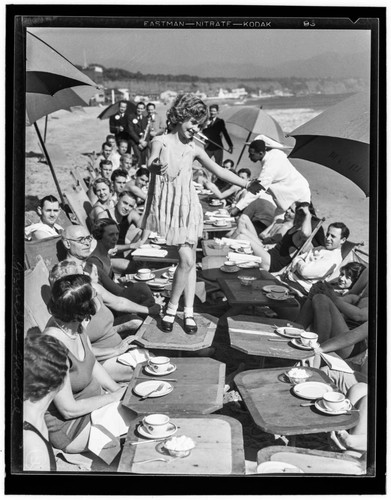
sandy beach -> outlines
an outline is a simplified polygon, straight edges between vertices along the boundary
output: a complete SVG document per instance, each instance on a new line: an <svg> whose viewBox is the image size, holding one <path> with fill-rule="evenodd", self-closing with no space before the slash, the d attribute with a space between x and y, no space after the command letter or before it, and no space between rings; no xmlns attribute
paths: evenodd
<svg viewBox="0 0 391 500"><path fill-rule="evenodd" d="M318 216L326 218L326 224L333 221L344 221L350 229L352 241L364 242L364 250L368 250L369 228L369 200L359 188L348 179L325 167L302 160L293 159L292 162L307 179L310 185L314 204ZM69 161L66 165L54 165L62 190L70 190L73 180L68 170L76 165L83 166L87 164L87 154L93 151L99 152L101 145L109 131L109 121L96 118L104 108L98 107L79 108L72 112L61 110L49 115L46 140L48 144L60 146ZM40 161L42 154L34 128L26 126L26 158L25 181L26 210L33 210L38 198L51 194L57 195L57 191L49 169L48 165ZM286 134L319 114L322 110L309 108L281 109L276 108L264 110L278 121ZM230 157L236 162L243 147L243 141L233 135L234 151L232 155L225 154L224 158ZM239 165L241 168L248 167L256 176L257 168L249 161L246 147ZM43 135L45 122L43 118L37 123ZM164 116L165 107L159 106L158 111Z"/></svg>

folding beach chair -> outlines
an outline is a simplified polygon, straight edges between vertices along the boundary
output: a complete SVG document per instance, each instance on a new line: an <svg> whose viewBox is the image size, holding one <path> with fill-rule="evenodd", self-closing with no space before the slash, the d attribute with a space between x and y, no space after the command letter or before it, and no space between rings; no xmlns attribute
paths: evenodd
<svg viewBox="0 0 391 500"><path fill-rule="evenodd" d="M41 258L50 270L58 262L66 258L66 250L62 242L61 236L53 236L53 237L32 241L25 241L25 269L33 269Z"/></svg>
<svg viewBox="0 0 391 500"><path fill-rule="evenodd" d="M70 172L74 180L76 187L81 188L86 192L88 191L88 188L80 168L80 167L75 166L74 169L71 169Z"/></svg>
<svg viewBox="0 0 391 500"><path fill-rule="evenodd" d="M68 192L64 191L63 195L66 203L69 207L72 213L70 216L71 220L76 224L84 225L88 229L87 219L92 207L91 201L89 199L85 191L81 187L73 186L73 190Z"/></svg>
<svg viewBox="0 0 391 500"><path fill-rule="evenodd" d="M41 256L38 256L37 262L34 269L30 269L25 272L24 287L25 285L24 308L24 334L25 336L30 327L38 327L42 333L50 317L50 314L47 309L47 304L50 297L49 270Z"/></svg>

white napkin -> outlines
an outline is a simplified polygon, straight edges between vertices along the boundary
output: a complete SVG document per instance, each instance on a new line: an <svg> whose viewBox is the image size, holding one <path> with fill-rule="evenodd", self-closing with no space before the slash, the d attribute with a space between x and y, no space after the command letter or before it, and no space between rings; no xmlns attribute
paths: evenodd
<svg viewBox="0 0 391 500"><path fill-rule="evenodd" d="M144 362L148 360L150 356L153 356L153 354L148 352L146 349L140 348L136 348L119 356L117 359L118 362L135 368L137 364Z"/></svg>
<svg viewBox="0 0 391 500"><path fill-rule="evenodd" d="M243 246L251 246L251 244L247 241L245 240L235 239L223 237L222 239L221 237L221 241L227 245L235 245L235 244Z"/></svg>
<svg viewBox="0 0 391 500"><path fill-rule="evenodd" d="M330 369L335 370L341 372L353 374L354 370L351 368L349 366L344 360L337 355L326 354L324 353L320 353L320 355L330 368Z"/></svg>
<svg viewBox="0 0 391 500"><path fill-rule="evenodd" d="M261 257L252 255L235 253L236 252L229 252L228 255L228 260L232 262L240 264L240 263L247 262L252 262L260 264L262 261Z"/></svg>
<svg viewBox="0 0 391 500"><path fill-rule="evenodd" d="M138 248L140 249L137 249L132 252L132 256L136 256L155 257L164 257L167 255L168 251L163 249L144 249Z"/></svg>
<svg viewBox="0 0 391 500"><path fill-rule="evenodd" d="M95 410L91 414L91 427L88 445L88 449L105 461L109 465L120 451L119 436L127 433L129 426L133 417L132 413L119 402L114 402Z"/></svg>

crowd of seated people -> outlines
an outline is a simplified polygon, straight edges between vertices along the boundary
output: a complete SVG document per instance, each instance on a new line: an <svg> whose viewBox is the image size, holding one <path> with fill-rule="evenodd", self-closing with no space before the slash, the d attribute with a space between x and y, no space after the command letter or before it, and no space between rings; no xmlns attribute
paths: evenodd
<svg viewBox="0 0 391 500"><path fill-rule="evenodd" d="M102 146L102 152L95 164L98 176L92 180L88 194L93 204L89 217L89 227L70 225L64 229L56 223L60 210L59 201L53 196L43 197L36 209L41 221L25 228L26 239L40 239L61 234L68 258L52 268L50 274L51 298L48 307L52 316L43 333L30 333L26 335L25 347L24 428L25 470L55 470L52 447L70 453L79 453L86 450L91 426L91 412L113 401L119 401L124 391L119 383L131 380L134 367L118 363L118 357L127 352L149 353L133 346L134 334L147 316L160 316L161 307L146 283L119 283L115 275L135 272L137 265L128 255L129 250L137 248L141 234L140 225L150 177L150 171L142 166L137 169L127 140L109 134ZM351 379L335 374L327 367L322 368L366 414L366 381L368 322L368 272L364 265L354 262L343 265L342 245L349 237L349 230L343 222L330 222L325 232L311 202L297 199L281 213L278 188L273 198L266 192L237 212L237 227L229 236L250 242L254 255L262 258L261 269L271 273L296 294L300 307L296 322L318 334L319 345L311 362L321 366L320 354L332 352L347 360L356 356L356 375ZM237 186L223 185L199 174L198 181L213 193L211 197L223 200L231 211L249 193ZM334 434L333 439L349 448L364 450L363 418L355 429ZM242 179L250 180L251 170L243 168L236 172ZM255 161L261 161L270 151L260 148ZM39 450L41 459L34 464L34 454L29 454L30 449ZM38 371L47 372L47 380L38 382ZM234 170L233 160L225 160L225 167Z"/></svg>

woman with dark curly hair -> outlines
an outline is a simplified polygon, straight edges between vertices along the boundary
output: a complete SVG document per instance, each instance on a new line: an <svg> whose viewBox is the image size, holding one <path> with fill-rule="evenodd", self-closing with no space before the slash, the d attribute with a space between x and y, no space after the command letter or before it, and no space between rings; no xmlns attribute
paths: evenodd
<svg viewBox="0 0 391 500"><path fill-rule="evenodd" d="M124 392L125 388L116 383L106 371L97 361L91 349L91 344L85 332L85 328L96 311L95 298L96 293L91 284L90 276L76 274L62 277L53 284L51 298L48 304L48 309L52 316L44 332L60 340L68 349L68 357L70 366L69 375L65 380L64 385L55 396L45 415L45 419L49 432L49 440L55 448L71 453L80 453L86 450L91 426L90 415L92 411L112 402L120 400Z"/></svg>
<svg viewBox="0 0 391 500"><path fill-rule="evenodd" d="M193 307L196 279L196 249L198 238L202 237L203 221L203 212L192 179L192 167L195 160L212 173L226 181L244 188L251 184L227 169L223 168L209 158L204 149L195 143L193 138L201 129L208 118L208 112L206 104L193 94L183 94L178 96L167 114L168 133L155 137L151 142L151 152L147 166L151 173L150 182L143 220L141 226L144 230L142 240L145 241L150 231L156 232L166 239L168 245L178 246L179 262L174 277L171 296L162 321L162 330L166 332L172 331L180 297L184 292L184 328L186 333L193 334L198 330L193 317Z"/></svg>
<svg viewBox="0 0 391 500"><path fill-rule="evenodd" d="M55 338L48 335L43 335L38 329L35 333L32 328L26 336L24 347L24 373L23 436L23 470L29 470L56 471L56 463L53 449L48 439L48 430L43 416L56 395L63 386L69 368L67 348Z"/></svg>

